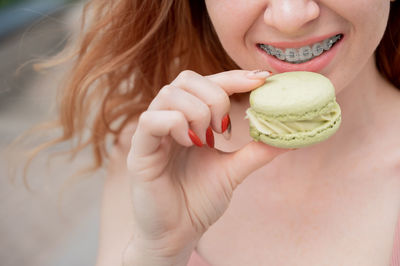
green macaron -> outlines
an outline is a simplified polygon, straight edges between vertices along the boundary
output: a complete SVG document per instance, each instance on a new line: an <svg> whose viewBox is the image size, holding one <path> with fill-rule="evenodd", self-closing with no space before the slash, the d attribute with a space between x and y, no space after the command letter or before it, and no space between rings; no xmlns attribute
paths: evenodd
<svg viewBox="0 0 400 266"><path fill-rule="evenodd" d="M250 95L250 108L246 111L250 126L250 135L254 140L263 142L270 145L282 148L297 148L309 146L318 143L327 139L337 131L341 122L341 112L340 107L336 101L335 90L329 79L318 73L302 71L297 71L278 74L269 77L264 85L252 91Z"/></svg>

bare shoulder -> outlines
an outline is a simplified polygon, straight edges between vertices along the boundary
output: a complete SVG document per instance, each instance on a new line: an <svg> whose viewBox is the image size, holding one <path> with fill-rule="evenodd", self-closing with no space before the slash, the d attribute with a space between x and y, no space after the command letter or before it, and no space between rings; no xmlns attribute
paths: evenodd
<svg viewBox="0 0 400 266"><path fill-rule="evenodd" d="M395 118L390 122L389 121L387 128L388 136L386 140L385 139L386 145L386 157L388 162L391 167L390 168L396 178L400 181L400 137L399 139L400 133L400 117L399 113L400 109L398 107L400 104L400 91L398 91L397 96L397 100L395 106L395 111L392 112L390 116Z"/></svg>
<svg viewBox="0 0 400 266"><path fill-rule="evenodd" d="M378 152L370 155L375 162L379 162L388 171L389 175L394 177L400 181L400 122L399 110L400 102L400 90L392 85L390 85L388 91L387 89L384 97L379 102L377 110L378 115L374 120L374 126L372 135L374 136L374 143L371 148Z"/></svg>
<svg viewBox="0 0 400 266"><path fill-rule="evenodd" d="M400 138L397 136L400 132L400 119L399 124L392 127L389 133L385 134L385 137L381 137L376 144L379 148L376 148L377 153L372 153L368 156L372 167L374 166L381 169L387 177L394 178L392 179L400 184Z"/></svg>
<svg viewBox="0 0 400 266"><path fill-rule="evenodd" d="M135 132L137 126L137 122L135 119L134 121L130 121L122 130L118 137L114 147L116 150L127 154L129 151L131 143L131 140Z"/></svg>
<svg viewBox="0 0 400 266"><path fill-rule="evenodd" d="M135 132L137 125L137 121L133 120L128 123L122 130L116 140L111 150L110 154L108 172L108 176L120 175L122 170L126 169L126 159L130 149L131 145L131 140Z"/></svg>
<svg viewBox="0 0 400 266"><path fill-rule="evenodd" d="M121 259L123 253L131 239L134 229L134 225L132 213L132 208L130 193L130 181L128 172L126 166L126 159L130 149L131 140L136 128L136 122L130 122L122 130L114 144L110 153L107 169L107 176L104 183L101 208L101 217L99 243L97 265L122 265Z"/></svg>

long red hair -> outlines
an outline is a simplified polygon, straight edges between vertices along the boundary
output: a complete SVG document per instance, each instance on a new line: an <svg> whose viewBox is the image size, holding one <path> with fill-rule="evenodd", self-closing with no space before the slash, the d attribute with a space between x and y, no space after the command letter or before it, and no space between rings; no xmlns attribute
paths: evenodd
<svg viewBox="0 0 400 266"><path fill-rule="evenodd" d="M59 118L52 125L62 129L62 136L37 148L36 152L52 145L73 139L78 140L70 151L73 155L89 146L93 149L94 161L90 169L95 170L102 166L108 150L106 138L111 137L112 141L117 140L118 136L127 123L143 112L162 86L171 82L181 70L189 69L204 75L239 68L226 53L219 42L207 13L204 1L192 0L125 0L118 1L101 0L93 0L86 4L83 12L82 33L73 55L65 58L73 59L73 66L66 83L60 91ZM400 88L400 54L398 50L400 42L400 3L392 2L388 27L376 52L376 60L379 71L396 87ZM58 63L57 59L41 66L48 67ZM84 134L87 130L90 134Z"/></svg>

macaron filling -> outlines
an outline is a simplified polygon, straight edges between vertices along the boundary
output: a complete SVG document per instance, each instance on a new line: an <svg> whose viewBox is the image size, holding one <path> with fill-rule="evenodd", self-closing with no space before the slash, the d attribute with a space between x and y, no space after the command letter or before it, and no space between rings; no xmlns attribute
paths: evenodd
<svg viewBox="0 0 400 266"><path fill-rule="evenodd" d="M251 108L246 111L247 117L250 122L250 126L255 128L258 132L258 134L263 134L270 138L274 139L278 138L288 140L302 138L306 136L312 137L328 128L334 127L336 123L340 122L340 108L336 101L333 100L329 102L322 108L318 110L314 110L303 114L296 114L281 116L271 116L258 112Z"/></svg>

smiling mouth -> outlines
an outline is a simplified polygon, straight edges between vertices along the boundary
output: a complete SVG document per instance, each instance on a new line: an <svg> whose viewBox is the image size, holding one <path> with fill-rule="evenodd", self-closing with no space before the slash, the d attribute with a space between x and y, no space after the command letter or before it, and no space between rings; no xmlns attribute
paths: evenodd
<svg viewBox="0 0 400 266"><path fill-rule="evenodd" d="M298 64L306 62L311 60L330 50L343 36L343 34L338 34L334 36L326 39L320 42L298 48L278 48L271 45L265 44L257 44L257 46L268 54L273 56L282 61L287 62L293 64Z"/></svg>

